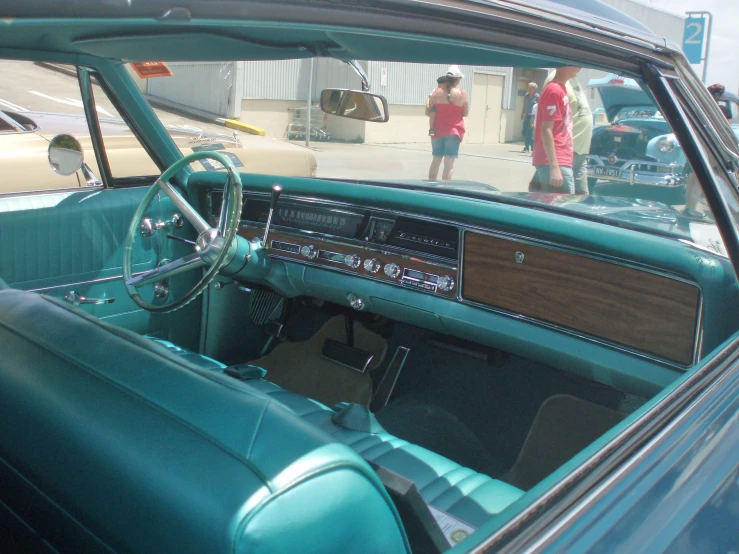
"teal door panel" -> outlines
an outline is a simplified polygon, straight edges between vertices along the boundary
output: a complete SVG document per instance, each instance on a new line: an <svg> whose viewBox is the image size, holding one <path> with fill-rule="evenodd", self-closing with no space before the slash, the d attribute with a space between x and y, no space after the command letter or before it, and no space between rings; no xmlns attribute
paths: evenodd
<svg viewBox="0 0 739 554"><path fill-rule="evenodd" d="M137 188L69 191L0 198L0 276L13 288L36 291L60 298L73 291L82 296L93 299L114 298L114 303L98 305L82 304L80 308L108 322L143 334L148 333L170 340L184 347L197 348L200 323L200 302L196 301L174 314L152 314L141 309L128 297L122 278L123 243L133 215L146 191L146 186ZM172 260L191 253L191 246L166 238L168 229L161 229L152 237L136 236L133 273L142 272L153 268L164 259ZM171 221L175 210L170 200L164 194L153 202L147 215L156 221ZM169 280L170 297L181 297L196 281L200 273L194 271ZM141 294L151 302L154 293L151 287L144 287ZM192 228L174 231L180 236L193 235Z"/></svg>

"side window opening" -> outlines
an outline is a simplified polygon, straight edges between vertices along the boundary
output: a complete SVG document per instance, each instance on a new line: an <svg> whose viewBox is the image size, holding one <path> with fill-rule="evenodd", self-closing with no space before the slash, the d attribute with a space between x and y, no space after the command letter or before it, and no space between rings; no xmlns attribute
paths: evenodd
<svg viewBox="0 0 739 554"><path fill-rule="evenodd" d="M77 139L82 147L87 165L93 174L99 175L82 101L75 67L67 64L39 64L28 61L0 60L3 78L0 82L0 133L4 146L0 151L0 162L3 168L3 181L0 185L0 194L13 194L39 191L82 188L88 186L88 181L81 171L65 176L56 173L51 167L49 161L49 143L56 135L67 134Z"/></svg>

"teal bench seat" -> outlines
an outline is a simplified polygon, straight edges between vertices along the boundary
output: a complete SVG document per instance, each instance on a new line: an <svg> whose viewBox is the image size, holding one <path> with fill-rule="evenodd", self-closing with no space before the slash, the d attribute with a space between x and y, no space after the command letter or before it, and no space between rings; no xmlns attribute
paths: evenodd
<svg viewBox="0 0 739 554"><path fill-rule="evenodd" d="M288 391L268 381L269 374L266 379L250 379L244 385L269 395L306 421L332 435L337 441L349 446L365 459L413 481L426 503L450 514L476 528L492 516L499 513L524 493L518 488L461 466L444 457L384 432L374 433L345 429L335 423L332 418L336 412L316 401ZM185 350L165 341L156 341L173 353L200 367L220 372L226 367L215 360Z"/></svg>

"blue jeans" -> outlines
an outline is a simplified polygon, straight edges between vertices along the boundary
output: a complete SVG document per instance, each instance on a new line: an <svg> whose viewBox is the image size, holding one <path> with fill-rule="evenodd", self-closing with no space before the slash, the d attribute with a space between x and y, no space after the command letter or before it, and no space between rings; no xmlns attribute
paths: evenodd
<svg viewBox="0 0 739 554"><path fill-rule="evenodd" d="M534 138L534 134L530 124L531 122L531 115L526 115L523 120L523 130L522 128L525 144L525 148L531 151L533 148Z"/></svg>
<svg viewBox="0 0 739 554"><path fill-rule="evenodd" d="M575 153L574 155L572 168L575 182L576 193L585 195L589 194L588 175L587 168L588 170L586 154L579 154Z"/></svg>
<svg viewBox="0 0 739 554"><path fill-rule="evenodd" d="M432 147L432 157L442 157L457 158L461 141L457 135L449 135L443 137L431 139Z"/></svg>
<svg viewBox="0 0 739 554"><path fill-rule="evenodd" d="M572 168L567 166L560 166L560 170L563 178L563 186L555 188L550 185L550 166L536 166L536 178L541 184L541 192L549 192L569 194L575 194L576 190L574 176Z"/></svg>

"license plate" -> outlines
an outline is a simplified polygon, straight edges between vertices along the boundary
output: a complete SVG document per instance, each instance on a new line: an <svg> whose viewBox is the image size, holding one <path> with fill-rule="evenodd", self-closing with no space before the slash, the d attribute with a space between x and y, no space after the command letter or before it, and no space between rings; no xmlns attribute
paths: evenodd
<svg viewBox="0 0 739 554"><path fill-rule="evenodd" d="M620 177L620 171L616 168L596 167L593 173L597 176L616 177Z"/></svg>

